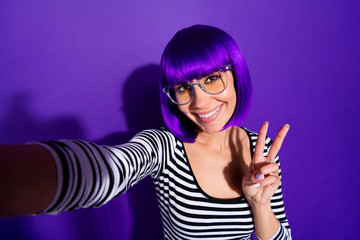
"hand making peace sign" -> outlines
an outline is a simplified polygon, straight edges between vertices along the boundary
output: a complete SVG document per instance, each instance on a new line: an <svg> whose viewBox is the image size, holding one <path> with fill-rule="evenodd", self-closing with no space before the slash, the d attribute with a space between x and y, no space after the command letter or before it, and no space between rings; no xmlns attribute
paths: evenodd
<svg viewBox="0 0 360 240"><path fill-rule="evenodd" d="M278 164L274 163L274 160L278 153L280 149L284 139L290 127L288 124L282 126L277 134L275 139L272 144L269 152L266 157L263 156L265 145L265 141L269 123L265 121L262 125L259 131L258 137L256 142L255 151L248 170L248 173L243 177L242 184L243 191L247 199L251 206L270 204L270 199L278 188L280 184L280 178L278 174L279 168Z"/></svg>

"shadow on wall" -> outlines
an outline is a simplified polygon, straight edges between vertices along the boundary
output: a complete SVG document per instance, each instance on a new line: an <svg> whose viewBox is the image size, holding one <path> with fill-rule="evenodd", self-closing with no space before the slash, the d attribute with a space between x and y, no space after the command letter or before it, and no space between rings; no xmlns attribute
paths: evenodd
<svg viewBox="0 0 360 240"><path fill-rule="evenodd" d="M145 129L158 128L165 126L161 112L159 92L160 70L160 65L147 65L138 69L132 73L125 84L123 93L125 106L124 108L126 115L129 128L129 133L133 135L140 131ZM163 231L159 209L157 203L155 191L151 177L147 177L136 186L130 190L130 201L132 208L134 219L132 238L133 240L148 239L163 239Z"/></svg>
<svg viewBox="0 0 360 240"><path fill-rule="evenodd" d="M151 64L138 68L132 72L126 81L124 85L122 94L124 106L122 110L125 112L128 126L128 132L124 133L116 133L109 135L102 139L96 142L100 144L111 145L116 145L128 141L136 134L145 129L159 128L165 126L162 119L158 86L160 77L160 65ZM149 239L163 239L163 232L160 213L157 204L155 190L152 182L151 177L147 177L126 192L130 197L131 210L133 215L133 221L132 240Z"/></svg>
<svg viewBox="0 0 360 240"><path fill-rule="evenodd" d="M21 239L26 240L35 239L39 240L46 239L85 239L89 240L106 239L163 239L163 230L154 188L151 178L147 177L127 192L98 209L80 209L76 211L63 213L55 217L46 215L35 217L25 217L0 220L0 239ZM128 133L114 133L93 142L106 145L117 145L127 141L137 133L144 129L164 127L161 115L158 90L158 84L160 76L159 65L154 64L141 67L133 71L126 81L121 95L124 105L123 111L126 116L128 124ZM75 117L67 116L55 119L43 120L32 111L30 106L31 98L30 94L23 93L13 97L7 107L5 115L0 121L0 143L22 143L32 141L66 138L79 139L86 137L79 121Z"/></svg>

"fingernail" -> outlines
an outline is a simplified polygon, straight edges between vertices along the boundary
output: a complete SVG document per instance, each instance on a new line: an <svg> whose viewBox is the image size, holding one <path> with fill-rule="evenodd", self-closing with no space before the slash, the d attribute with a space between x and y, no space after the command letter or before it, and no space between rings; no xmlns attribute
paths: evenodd
<svg viewBox="0 0 360 240"><path fill-rule="evenodd" d="M260 187L260 183L257 183L252 186L256 189Z"/></svg>
<svg viewBox="0 0 360 240"><path fill-rule="evenodd" d="M263 179L264 179L264 175L262 173L258 173L256 176L256 179L259 181Z"/></svg>

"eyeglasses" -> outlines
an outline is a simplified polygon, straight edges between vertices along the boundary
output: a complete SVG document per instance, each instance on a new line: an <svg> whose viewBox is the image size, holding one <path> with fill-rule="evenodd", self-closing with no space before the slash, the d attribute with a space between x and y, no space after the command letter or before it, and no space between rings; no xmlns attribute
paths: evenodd
<svg viewBox="0 0 360 240"><path fill-rule="evenodd" d="M229 70L233 69L233 64L228 65L213 69L202 74L195 80L191 82L186 82L168 86L163 88L162 91L167 94L167 95L172 102L178 105L184 105L190 103L194 95L194 85L198 85L203 91L209 94L214 95L218 94L222 92L226 89L228 82L227 76L226 76L225 72Z"/></svg>

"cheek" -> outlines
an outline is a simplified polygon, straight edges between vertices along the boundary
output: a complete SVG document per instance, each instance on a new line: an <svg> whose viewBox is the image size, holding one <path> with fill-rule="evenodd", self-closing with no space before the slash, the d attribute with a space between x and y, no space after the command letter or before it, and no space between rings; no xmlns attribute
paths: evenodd
<svg viewBox="0 0 360 240"><path fill-rule="evenodd" d="M227 90L228 90L226 96L227 96L227 100L234 109L235 109L235 108L237 101L237 96L234 84L234 80L231 75L231 77Z"/></svg>
<svg viewBox="0 0 360 240"><path fill-rule="evenodd" d="M178 104L178 107L179 111L186 115L187 115L187 114L189 111L188 107L185 106L187 105L181 105L179 106Z"/></svg>
<svg viewBox="0 0 360 240"><path fill-rule="evenodd" d="M229 93L229 95L228 98L229 96L227 103L228 101L229 113L230 115L234 115L233 114L236 108L237 99L235 90L234 92L233 90L230 95Z"/></svg>
<svg viewBox="0 0 360 240"><path fill-rule="evenodd" d="M229 110L229 115L233 115L235 111L237 103L237 95L232 81L231 84L228 89L229 91L227 95L227 99Z"/></svg>

